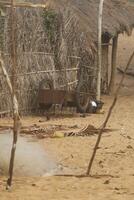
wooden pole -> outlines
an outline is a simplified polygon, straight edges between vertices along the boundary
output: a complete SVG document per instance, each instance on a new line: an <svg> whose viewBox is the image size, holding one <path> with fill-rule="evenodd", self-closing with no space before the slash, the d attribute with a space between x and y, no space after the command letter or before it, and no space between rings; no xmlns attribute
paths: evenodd
<svg viewBox="0 0 134 200"><path fill-rule="evenodd" d="M100 0L99 7L98 22L98 66L97 81L97 100L100 101L101 95L101 80L102 64L102 22L103 6L104 0Z"/></svg>
<svg viewBox="0 0 134 200"><path fill-rule="evenodd" d="M0 56L0 66L2 70L3 74L5 78L10 92L12 97L13 97L13 103L14 115L17 117L13 118L18 120L14 123L14 135L12 149L11 156L12 154L10 161L9 174L9 178L7 182L7 189L9 189L10 185L11 187L13 172L14 158L15 154L17 139L17 135L20 131L21 125L20 119L18 106L18 102L16 97L17 96L13 94L13 88L9 77L4 64L3 60L1 56L1 53Z"/></svg>
<svg viewBox="0 0 134 200"><path fill-rule="evenodd" d="M103 93L103 94L107 94L108 92L108 88L109 90L108 85L108 58L109 46L107 45L103 46L102 47L102 78L101 89Z"/></svg>
<svg viewBox="0 0 134 200"><path fill-rule="evenodd" d="M97 152L97 150L99 146L102 136L102 135L111 115L114 107L117 101L119 92L122 86L122 84L124 80L126 73L126 72L128 69L130 65L132 60L134 57L134 50L128 62L123 75L122 76L121 80L117 89L115 93L114 99L111 106L110 107L108 113L104 122L101 129L100 129L96 143L94 148L93 153L90 160L87 171L87 174L89 177L93 163L94 160Z"/></svg>
<svg viewBox="0 0 134 200"><path fill-rule="evenodd" d="M13 118L14 122L13 127L13 141L12 145L10 161L9 168L9 177L7 181L7 185L6 189L9 189L11 187L12 183L13 174L14 164L16 148L17 141L18 135L19 134L21 125L20 120L18 104L17 99L15 94L16 80L16 68L17 64L16 57L16 51L15 34L15 19L14 4L14 0L11 0L11 50L12 68L12 84L10 84L10 89L12 97L13 109ZM6 77L8 78L7 74ZM9 80L11 79L6 79Z"/></svg>
<svg viewBox="0 0 134 200"><path fill-rule="evenodd" d="M113 38L112 52L111 67L111 76L110 80L109 91L111 94L114 93L115 89L115 82L116 68L117 54L118 39L118 36L117 36Z"/></svg>

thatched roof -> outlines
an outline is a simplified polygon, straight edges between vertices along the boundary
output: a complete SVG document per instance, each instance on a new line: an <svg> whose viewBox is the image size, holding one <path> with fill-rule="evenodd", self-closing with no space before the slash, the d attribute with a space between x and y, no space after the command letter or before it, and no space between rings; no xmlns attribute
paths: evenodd
<svg viewBox="0 0 134 200"><path fill-rule="evenodd" d="M63 15L65 28L66 37L70 37L70 31L73 24L73 28L74 26L76 30L76 32L83 33L84 33L85 39L87 43L87 40L91 47L95 48L93 43L97 41L97 32L98 16L99 0L29 0L28 2L37 3L42 3L46 4L48 8L53 9L57 12L62 14ZM130 35L134 26L134 4L129 2L128 0L105 0L104 2L103 19L103 33L107 34L109 38L110 37L113 37L118 34L121 33L125 32L129 35ZM17 0L14 2L27 2L26 0ZM10 2L9 0L5 0L3 1ZM1 3L3 0L0 1Z"/></svg>
<svg viewBox="0 0 134 200"><path fill-rule="evenodd" d="M49 7L61 12L65 18L68 26L68 23L73 23L77 24L78 31L83 31L87 36L88 39L92 45L92 42L97 41L97 22L98 14L99 0L49 0L47 1L46 1ZM121 33L125 32L129 35L130 35L134 26L134 5L124 0L106 0L104 1L103 22L103 33L107 33L109 37L113 37L118 34ZM69 20L66 20L68 16Z"/></svg>

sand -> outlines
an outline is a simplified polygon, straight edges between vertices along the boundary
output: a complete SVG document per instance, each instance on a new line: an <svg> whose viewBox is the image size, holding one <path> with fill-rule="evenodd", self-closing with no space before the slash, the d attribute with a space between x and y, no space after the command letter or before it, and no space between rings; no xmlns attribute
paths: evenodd
<svg viewBox="0 0 134 200"><path fill-rule="evenodd" d="M50 200L92 200L134 200L134 169L133 165L134 161L134 78L127 76L118 101L107 127L113 129L113 131L104 134L93 165L91 173L92 177L86 177L82 178L74 177L54 176L46 177L20 177L14 178L12 191L9 192L5 191L6 177L0 177L0 200ZM89 160L91 156L94 145L98 135L87 137L75 137L48 139L44 139L40 141L46 150L61 166L69 168L74 175L82 174L86 172ZM108 109L112 101L112 97L107 96L103 96L103 100L105 104L103 109L105 114L94 114L85 118L81 118L80 116L69 118L66 117L62 119L53 119L48 122L44 122L46 125L51 124L76 125L80 128L89 123L97 127L101 125L105 118ZM128 39L126 36L120 38L120 43L119 47L120 51L118 58L118 66L124 66L127 62L128 58L134 48L134 35ZM38 122L40 118L38 117L28 117L23 119L24 124L33 124ZM10 122L10 120L5 121L1 120L2 125ZM121 76L118 72L117 77L117 85Z"/></svg>

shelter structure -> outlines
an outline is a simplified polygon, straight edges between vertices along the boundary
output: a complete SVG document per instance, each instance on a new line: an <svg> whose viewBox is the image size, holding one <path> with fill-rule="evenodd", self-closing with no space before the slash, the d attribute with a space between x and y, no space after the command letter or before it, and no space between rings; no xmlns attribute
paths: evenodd
<svg viewBox="0 0 134 200"><path fill-rule="evenodd" d="M131 35L134 24L134 5L125 0L122 1L118 0L109 0L104 2L103 19L102 44L102 54L103 58L102 60L103 64L102 77L102 88L103 92L107 92L108 87L111 91L114 86L115 68L116 64L117 50L118 39L118 35L122 33L126 33L127 35ZM70 14L70 24L75 24L75 29L77 33L84 34L85 38L84 39L85 43L84 45L86 50L90 54L96 55L97 49L97 45L98 39L97 35L98 29L98 14L99 0L89 0L79 1L75 0L71 1L66 1L60 0L62 1L50 1L50 7L54 8L63 14L63 15L66 20L64 21L68 23L67 17L69 19L67 12L71 13ZM108 56L109 46L112 46L111 65L110 73L108 70Z"/></svg>
<svg viewBox="0 0 134 200"><path fill-rule="evenodd" d="M95 92L96 86L97 58L97 24L99 0L42 0L42 3L46 5L46 8L34 8L30 9L25 7L16 7L16 36L17 62L18 66L17 71L17 95L20 106L20 110L27 112L37 107L37 98L39 83L46 77L53 79L55 87L71 88L75 89L77 83L80 79L81 69L86 68L85 74L88 74L89 80L88 84L92 92ZM102 77L102 91L107 92L110 85L111 91L114 86L114 80L117 52L118 34L125 33L131 35L134 24L134 5L124 0L107 0L104 4L103 18L102 47L102 60L103 64ZM1 48L6 65L7 70L10 76L11 75L10 60L10 51L11 47L10 36L10 16L9 1L4 1L0 0L1 9L5 14L1 16L1 20L3 31L0 35L1 39ZM5 92L6 84L3 76L1 74L0 79L1 94L0 95L0 110L5 112L5 113L11 110L11 101L8 97L8 92ZM108 63L109 46L112 46L111 65L110 70ZM32 3L38 3L34 0L31 0ZM3 5L2 2L6 2Z"/></svg>

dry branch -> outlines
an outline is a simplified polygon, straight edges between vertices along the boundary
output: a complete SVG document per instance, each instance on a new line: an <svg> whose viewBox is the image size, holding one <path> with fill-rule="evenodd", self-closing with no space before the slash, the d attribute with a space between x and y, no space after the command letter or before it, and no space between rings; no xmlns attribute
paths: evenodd
<svg viewBox="0 0 134 200"><path fill-rule="evenodd" d="M126 75L133 76L134 76L134 70L133 72L131 68L130 72L129 69L126 73ZM124 72L124 70L118 67L117 66L117 70L121 73L123 74Z"/></svg>
<svg viewBox="0 0 134 200"><path fill-rule="evenodd" d="M121 89L122 85L123 82L126 74L126 72L128 69L134 56L134 51L128 61L128 62L123 75L122 76L121 80L117 89L115 93L114 99L111 106L110 107L108 113L104 122L102 125L102 128L100 129L98 137L94 148L93 153L90 160L87 171L87 175L90 175L91 169L93 164L94 158L95 160L96 153L100 143L102 135L109 120L111 116L113 109L115 105L116 104L120 89Z"/></svg>

